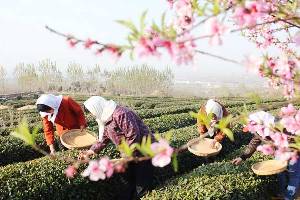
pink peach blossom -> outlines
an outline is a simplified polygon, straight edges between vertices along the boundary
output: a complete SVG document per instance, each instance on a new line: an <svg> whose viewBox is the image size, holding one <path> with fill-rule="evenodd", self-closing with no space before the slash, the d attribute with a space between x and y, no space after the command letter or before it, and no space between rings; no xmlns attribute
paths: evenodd
<svg viewBox="0 0 300 200"><path fill-rule="evenodd" d="M262 63L263 65L263 60L260 58L253 55L249 55L251 56L247 56L243 62L244 66L246 66L247 71L252 72L256 74L259 74Z"/></svg>
<svg viewBox="0 0 300 200"><path fill-rule="evenodd" d="M275 159L279 160L288 161L291 163L289 164L295 164L299 158L298 155L298 153L294 151L290 151L286 148L280 148L276 150L274 156L275 154Z"/></svg>
<svg viewBox="0 0 300 200"><path fill-rule="evenodd" d="M65 168L65 173L68 178L75 178L73 177L77 174L77 170L73 165L69 165L67 168L66 170Z"/></svg>
<svg viewBox="0 0 300 200"><path fill-rule="evenodd" d="M177 0L174 4L175 8L176 16L174 24L175 28L177 31L177 33L181 33L183 31L191 28L194 21L193 11L192 4L190 0Z"/></svg>
<svg viewBox="0 0 300 200"><path fill-rule="evenodd" d="M275 124L275 118L271 115L268 113L264 111L258 111L260 112L253 113L249 115L248 123L247 125L247 129L252 133L256 133L260 135L260 136L264 138L273 134L273 132L271 129Z"/></svg>
<svg viewBox="0 0 300 200"><path fill-rule="evenodd" d="M293 134L299 135L298 134L300 133L300 125L299 116L298 112L296 116L297 117L291 116L284 116L281 120L281 124L285 127L287 131Z"/></svg>
<svg viewBox="0 0 300 200"><path fill-rule="evenodd" d="M300 45L300 31L299 31L294 35L293 40L294 41L296 46L299 47Z"/></svg>
<svg viewBox="0 0 300 200"><path fill-rule="evenodd" d="M222 44L221 35L223 35L227 29L227 27L220 23L216 17L214 17L207 21L208 30L208 34L212 36L209 43L212 45L220 45Z"/></svg>
<svg viewBox="0 0 300 200"><path fill-rule="evenodd" d="M171 9L172 9L174 4L174 0L167 0L168 3Z"/></svg>
<svg viewBox="0 0 300 200"><path fill-rule="evenodd" d="M140 57L152 55L153 56L159 56L160 54L157 50L157 46L155 44L153 40L145 37L141 37L138 43L135 48L135 50Z"/></svg>
<svg viewBox="0 0 300 200"><path fill-rule="evenodd" d="M266 127L270 127L274 125L275 117L268 113L264 111L261 111L254 113L250 115L249 116L249 120L252 121L256 122L257 124L261 124L265 126Z"/></svg>
<svg viewBox="0 0 300 200"><path fill-rule="evenodd" d="M170 146L166 140L163 139L159 140L159 141L152 144L151 143L151 148L155 155L152 159L152 164L155 166L159 167L163 167L167 165L171 162L171 158L173 151L174 151L172 147L170 147Z"/></svg>
<svg viewBox="0 0 300 200"><path fill-rule="evenodd" d="M184 35L176 39L176 45L173 46L174 58L178 65L179 64L186 64L190 63L193 59L194 58L196 45L194 41L193 40L192 36L188 34L184 34Z"/></svg>
<svg viewBox="0 0 300 200"><path fill-rule="evenodd" d="M109 157L102 157L99 162L99 165L102 171L105 172L107 178L111 177L114 171L113 163L107 158Z"/></svg>
<svg viewBox="0 0 300 200"><path fill-rule="evenodd" d="M70 47L73 48L78 44L78 40L74 39L69 39L67 40Z"/></svg>
<svg viewBox="0 0 300 200"><path fill-rule="evenodd" d="M290 116L294 116L296 113L297 112L295 108L292 104L288 104L288 106L286 107L281 108L280 116L284 116L285 117Z"/></svg>
<svg viewBox="0 0 300 200"><path fill-rule="evenodd" d="M273 155L274 154L274 150L272 146L267 144L263 144L265 145L261 145L257 147L257 151L259 151L266 155Z"/></svg>
<svg viewBox="0 0 300 200"><path fill-rule="evenodd" d="M287 135L283 133L277 133L279 132L275 133L271 135L270 136L273 141L274 141L274 145L279 147L282 148L287 148L289 146L288 139Z"/></svg>
<svg viewBox="0 0 300 200"><path fill-rule="evenodd" d="M90 47L98 42L95 42L97 41L92 40L89 38L85 41L84 45L86 49L92 48Z"/></svg>
<svg viewBox="0 0 300 200"><path fill-rule="evenodd" d="M237 7L235 10L233 18L236 20L238 25L243 26L254 26L257 22L257 21L263 17L266 12L268 12L269 8L267 3L260 1L246 1L245 6L246 7Z"/></svg>
<svg viewBox="0 0 300 200"><path fill-rule="evenodd" d="M98 181L100 179L104 180L105 178L105 174L103 168L103 166L100 166L99 161L97 161L93 160L89 162L89 166L83 171L82 176L85 177L89 176L89 179L92 181Z"/></svg>

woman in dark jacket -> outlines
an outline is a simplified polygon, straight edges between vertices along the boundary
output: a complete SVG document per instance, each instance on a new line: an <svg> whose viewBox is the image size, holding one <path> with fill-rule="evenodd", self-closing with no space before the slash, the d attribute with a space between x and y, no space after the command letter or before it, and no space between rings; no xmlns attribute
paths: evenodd
<svg viewBox="0 0 300 200"><path fill-rule="evenodd" d="M82 153L80 157L86 157L101 151L110 140L117 146L120 145L122 138L130 145L134 143L140 143L143 137L151 134L152 142L154 138L152 133L149 129L143 122L138 115L131 110L125 107L117 105L114 101L110 100L110 101L98 96L94 96L85 101L84 104L85 108L95 116L99 126L99 134L98 141L87 151ZM149 160L136 163L130 162L126 171L126 178L124 179L126 187L120 193L118 199L127 200L138 199L142 197L145 193L151 189L153 177L153 166Z"/></svg>
<svg viewBox="0 0 300 200"><path fill-rule="evenodd" d="M278 176L280 191L280 195L283 195L285 200L291 200L295 199L296 194L299 189L300 183L300 159L298 158L297 162L292 165L290 163L288 166L288 170L279 174ZM251 157L255 152L258 146L262 143L262 138L258 135L254 135L254 136L251 140L242 154L238 157L232 160L233 165L238 165L242 163L245 160ZM243 130L246 131L248 130Z"/></svg>

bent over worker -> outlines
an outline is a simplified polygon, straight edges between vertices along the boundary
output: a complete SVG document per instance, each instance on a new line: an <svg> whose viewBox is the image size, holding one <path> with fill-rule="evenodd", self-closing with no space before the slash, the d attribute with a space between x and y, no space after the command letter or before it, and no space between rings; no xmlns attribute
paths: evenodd
<svg viewBox="0 0 300 200"><path fill-rule="evenodd" d="M54 124L56 127L56 131L59 137L68 130L75 129L79 129L83 130L87 125L83 110L78 103L74 101L71 97L67 96L63 96L61 95L57 96L50 94L43 94L38 98L36 103L37 109L40 113L43 120L43 126L45 138L48 146L49 146L51 155L55 153L54 140L55 142L54 135Z"/></svg>

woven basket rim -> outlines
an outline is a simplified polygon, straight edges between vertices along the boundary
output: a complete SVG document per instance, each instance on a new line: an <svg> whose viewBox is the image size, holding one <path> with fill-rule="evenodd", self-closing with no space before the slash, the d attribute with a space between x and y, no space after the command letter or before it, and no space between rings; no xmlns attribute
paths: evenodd
<svg viewBox="0 0 300 200"><path fill-rule="evenodd" d="M217 144L219 148L214 152L212 153L207 153L201 152L201 153L192 148L191 147L191 143L195 142L200 141L200 140L199 136L198 138L194 138L192 139L187 143L188 149L191 153L197 156L204 157L209 157L214 156L220 153L220 152L222 148L222 147L221 143L217 142L216 144ZM214 139L206 138L202 138L202 139L207 141L212 140Z"/></svg>
<svg viewBox="0 0 300 200"><path fill-rule="evenodd" d="M272 175L280 173L286 170L287 166L287 162L286 161L282 161L273 159L271 160L269 160L258 162L252 165L251 168L254 173L258 175ZM272 162L272 164L276 167L278 168L267 170L258 170L256 166L266 163L269 163L267 162ZM278 165L275 164L277 163Z"/></svg>
<svg viewBox="0 0 300 200"><path fill-rule="evenodd" d="M94 136L95 137L95 141L92 143L87 145L77 146L72 145L67 142L64 138L67 137L65 136L74 132L76 133L80 132L80 129L72 129L67 131L66 131L60 136L60 140L63 145L67 148L70 149L81 148L85 148L89 147L95 142L96 142L97 138L95 135L95 133L91 131L87 130L84 131L85 135L89 134L90 135Z"/></svg>

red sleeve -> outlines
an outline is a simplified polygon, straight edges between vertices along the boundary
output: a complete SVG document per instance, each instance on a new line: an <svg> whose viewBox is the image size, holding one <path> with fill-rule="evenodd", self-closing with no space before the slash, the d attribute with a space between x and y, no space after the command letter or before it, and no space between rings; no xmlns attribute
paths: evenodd
<svg viewBox="0 0 300 200"><path fill-rule="evenodd" d="M203 134L207 132L207 129L205 125L198 124L197 126L198 128L198 132L201 134Z"/></svg>
<svg viewBox="0 0 300 200"><path fill-rule="evenodd" d="M223 132L219 131L215 136L214 139L219 142L220 142L225 138L225 134Z"/></svg>
<svg viewBox="0 0 300 200"><path fill-rule="evenodd" d="M43 123L44 133L47 144L48 145L54 144L54 128L52 122L48 121L48 120L47 116L43 118Z"/></svg>
<svg viewBox="0 0 300 200"><path fill-rule="evenodd" d="M74 101L71 97L68 97L68 102L69 106L74 112L77 116L79 121L79 125L81 126L85 126L86 127L87 125L83 110L82 109L78 103Z"/></svg>
<svg viewBox="0 0 300 200"><path fill-rule="evenodd" d="M216 134L214 138L216 141L220 142L224 139L226 135L222 132L219 130ZM227 117L229 114L225 107L220 103L218 102L222 107L223 113L223 117ZM228 124L227 128L230 128L230 124Z"/></svg>

